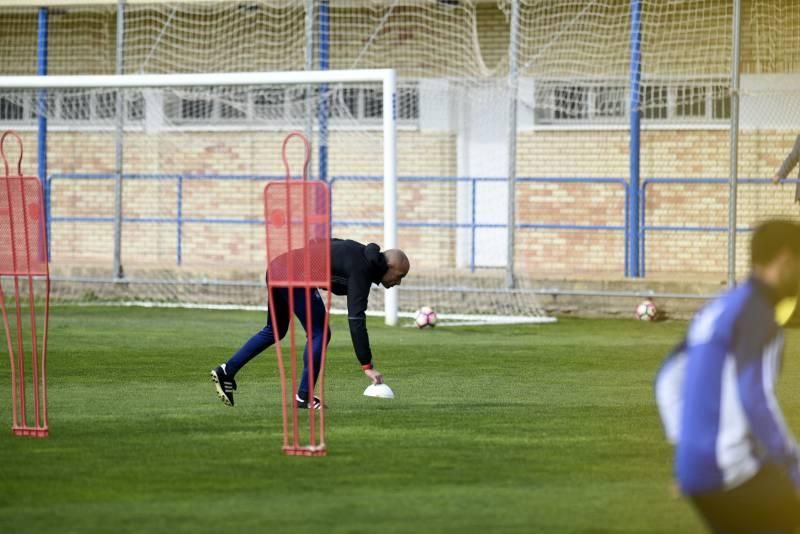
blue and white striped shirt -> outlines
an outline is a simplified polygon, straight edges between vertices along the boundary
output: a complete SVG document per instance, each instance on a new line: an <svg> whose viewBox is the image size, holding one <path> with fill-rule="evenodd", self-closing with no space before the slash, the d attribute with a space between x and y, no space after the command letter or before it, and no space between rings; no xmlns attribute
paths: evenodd
<svg viewBox="0 0 800 534"><path fill-rule="evenodd" d="M744 284L725 293L705 306L691 321L686 338L666 359L656 377L656 397L667 437L676 446L675 465L677 479L683 493L689 495L734 488L752 478L765 463L784 465L796 484L800 481L797 444L786 425L774 394L783 352L783 332L774 319L774 299L771 290L752 277Z"/></svg>

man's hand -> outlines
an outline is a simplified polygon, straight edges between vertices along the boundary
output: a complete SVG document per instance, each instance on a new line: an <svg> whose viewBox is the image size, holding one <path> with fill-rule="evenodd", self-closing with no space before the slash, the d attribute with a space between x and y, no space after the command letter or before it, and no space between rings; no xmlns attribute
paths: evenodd
<svg viewBox="0 0 800 534"><path fill-rule="evenodd" d="M369 377L373 384L383 384L383 376L378 370L374 369L365 369L363 373Z"/></svg>
<svg viewBox="0 0 800 534"><path fill-rule="evenodd" d="M779 174L775 174L772 178L773 185L774 184L779 184L782 180L781 176Z"/></svg>

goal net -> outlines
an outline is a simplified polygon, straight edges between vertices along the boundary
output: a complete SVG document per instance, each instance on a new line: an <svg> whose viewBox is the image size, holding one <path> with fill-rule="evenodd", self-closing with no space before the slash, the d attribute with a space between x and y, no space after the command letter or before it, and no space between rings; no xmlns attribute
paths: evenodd
<svg viewBox="0 0 800 534"><path fill-rule="evenodd" d="M756 1L742 6L742 41L740 79L740 114L738 132L738 173L740 181L738 204L738 224L743 227L752 226L753 222L764 218L765 214L800 221L798 209L798 167L792 165L780 186L772 185L771 179L779 170L798 140L800 115L800 35L789 30L800 23L800 2L792 1L778 3ZM738 241L737 273L746 273L749 266L746 255L749 233L740 232Z"/></svg>
<svg viewBox="0 0 800 534"><path fill-rule="evenodd" d="M25 165L32 172L42 164L35 148L46 141L46 185L49 196L50 238L55 297L81 300L140 300L175 303L257 305L263 303L263 229L257 203L266 180L284 176L279 157L280 141L294 129L308 133L314 147L311 176L328 180L332 189L333 236L386 245L385 161L384 92L380 82L364 81L231 85L222 79L206 84L95 87L87 80L79 86L41 90L15 88L8 78L0 96L0 121L21 133L28 148ZM264 0L244 2L138 2L125 5L120 42L116 2L52 8L47 11L47 68L49 75L138 75L394 68L399 76L392 111L396 121L397 170L396 241L412 258L412 272L393 302L374 290L369 309L408 316L424 304L435 307L444 325L452 314L462 323L464 314L549 321L533 291L505 288L505 259L493 258L495 241L505 238L504 220L485 202L476 210L479 199L502 199L507 164L487 165L468 157L483 140L459 134L459 130L476 132L492 103L509 98L501 45L482 43L482 21L507 29L501 9L472 2L311 2ZM0 36L0 76L36 74L41 35L42 12L27 8L0 8L0 20L9 31ZM506 154L508 134L499 124L492 128L492 155ZM47 118L47 138L41 136L38 118ZM481 46L491 48L489 66Z"/></svg>
<svg viewBox="0 0 800 534"><path fill-rule="evenodd" d="M396 96L395 72L386 70L172 75L7 77L0 79L0 102L7 117L18 123L29 150L24 156L29 167L33 147L46 142L47 171L45 180L50 248L57 298L138 300L251 304L263 301L264 239L260 200L265 183L286 176L279 149L288 132L301 130L322 107L327 119L343 126L344 136L329 133L327 143L358 147L371 170L369 185L386 194L381 210L369 213L380 221L377 241L396 247L396 128L391 116L382 117ZM362 200L337 192L333 203L344 213L366 208ZM353 106L368 106L374 129L369 135L359 133L360 122L353 115ZM289 161L293 177L301 174L304 155L289 145ZM40 120L48 121L46 138L38 131L26 131L25 123ZM390 320L396 313L396 299L385 299ZM341 157L338 150L331 150L331 157Z"/></svg>
<svg viewBox="0 0 800 534"><path fill-rule="evenodd" d="M546 318L544 308L572 292L608 289L628 271L632 201L640 199L639 271L653 277L699 276L719 280L725 271L731 147L731 77L734 3L714 0L567 0L560 2L493 0L259 0L135 1L118 13L117 1L77 0L64 8L0 7L0 76L33 75L45 69L51 75L129 75L396 69L398 90L391 108L397 121L397 243L411 254L412 272L398 294L400 311L411 312L426 304L441 313ZM44 168L52 191L53 273L63 278L107 281L115 275L113 232L118 117L123 101L121 285L133 297L134 278L151 280L149 298L178 302L261 303L258 213L246 202L268 177L282 174L275 147L289 130L308 133L313 145L312 176L331 182L334 236L384 244L383 95L379 82L343 83L153 87L124 89L90 87L50 90L40 103L36 91L6 91L0 100L0 122L21 132L30 148L39 144L38 117L47 117L46 164L30 149L25 169ZM800 3L757 1L742 6L738 216L737 270L746 270L747 229L768 215L795 216L791 185L773 189L768 182L795 141L798 42L792 29L800 14ZM110 298L105 292L85 282L69 286L76 299ZM631 192L631 149L639 155L640 190ZM636 112L642 120L639 148L631 147L630 123ZM384 310L383 291L375 291L371 308ZM509 175L517 181L509 195Z"/></svg>
<svg viewBox="0 0 800 534"><path fill-rule="evenodd" d="M567 0L560 2L493 0L248 0L127 1L122 12L112 0L76 1L64 8L0 7L0 75L130 75L390 69L397 72L397 92L391 108L397 122L397 243L412 256L412 273L398 293L400 310L408 313L426 304L441 312L538 318L557 299L562 306L569 292L607 290L629 270L633 200L639 200L639 268L647 277L724 277L727 252L734 3L714 0ZM268 177L282 174L276 148L287 131L302 130L313 140L312 176L328 180L332 188L334 236L385 244L383 92L378 82L343 83L145 87L124 89L91 87L53 89L40 99L36 92L7 89L0 99L0 122L23 133L29 150L25 170L42 169L52 190L53 274L72 280L108 280L119 274L124 283L109 285L134 296L135 279L150 280L147 297L164 301L206 303L261 303L258 213L246 202ZM741 21L741 67L737 262L739 273L746 269L747 229L767 215L795 216L791 185L775 188L767 183L794 143L798 42L792 29L800 13L797 0L775 3L758 0L743 5ZM115 268L112 207L122 204L120 273ZM111 298L88 281L69 285L73 299ZM639 156L639 191L631 187L631 150ZM39 117L47 118L46 148L38 158ZM638 149L630 144L633 114L642 118ZM122 157L122 202L115 191L118 146ZM371 308L384 310L383 291L375 291ZM116 130L123 105L122 144ZM517 177L510 195L509 176Z"/></svg>

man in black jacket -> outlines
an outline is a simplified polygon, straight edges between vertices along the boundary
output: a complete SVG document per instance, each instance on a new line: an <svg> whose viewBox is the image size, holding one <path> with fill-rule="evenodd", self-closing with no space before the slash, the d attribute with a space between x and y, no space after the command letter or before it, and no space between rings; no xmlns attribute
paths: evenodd
<svg viewBox="0 0 800 534"><path fill-rule="evenodd" d="M366 324L366 312L371 285L381 283L386 289L399 285L410 269L409 259L402 250L392 249L381 252L379 246L373 243L366 245L351 240L331 239L331 289L334 295L347 295L348 319L354 350L364 372L375 384L382 383L382 374L373 367L372 356ZM276 330L280 339L285 336L290 322L289 309L289 293L287 288L273 288L272 293L277 325L273 325L270 313L266 326L249 340L225 363L211 371L211 377L222 403L230 406L234 405L233 391L237 388L234 375L253 358L275 343ZM324 333L325 306L317 289L313 290L311 297L311 310L306 309L305 289L296 287L294 295L295 314L302 327L306 327L307 313L312 315L312 333L307 333L314 359L314 384L320 368L323 341L327 344L330 339L330 330ZM315 396L309 404L308 363L309 342L304 350L304 368L296 399L301 408L319 408L319 399Z"/></svg>

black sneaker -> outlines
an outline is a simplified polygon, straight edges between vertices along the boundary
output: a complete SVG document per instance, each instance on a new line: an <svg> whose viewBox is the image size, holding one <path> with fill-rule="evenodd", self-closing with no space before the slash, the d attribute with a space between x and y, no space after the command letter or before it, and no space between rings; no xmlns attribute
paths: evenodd
<svg viewBox="0 0 800 534"><path fill-rule="evenodd" d="M307 409L309 408L309 402L304 397L299 394L296 394L296 399L298 408ZM316 395L313 399L312 405L313 409L318 410L320 409L321 405L320 399Z"/></svg>
<svg viewBox="0 0 800 534"><path fill-rule="evenodd" d="M233 393L237 388L235 380L227 376L224 363L211 371L211 378L215 386L219 398L225 405L234 406L234 400Z"/></svg>

